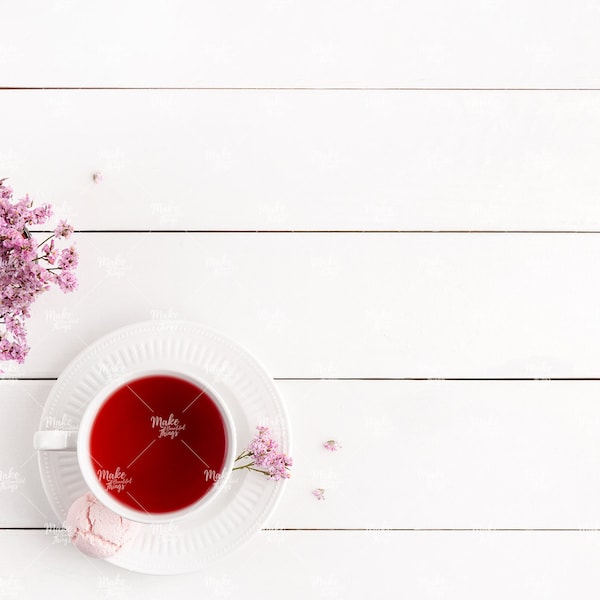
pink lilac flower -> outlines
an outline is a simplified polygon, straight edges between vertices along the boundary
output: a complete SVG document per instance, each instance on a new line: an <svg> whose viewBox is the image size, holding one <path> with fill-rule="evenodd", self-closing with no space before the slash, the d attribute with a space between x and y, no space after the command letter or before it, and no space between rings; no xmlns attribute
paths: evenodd
<svg viewBox="0 0 600 600"><path fill-rule="evenodd" d="M69 238L75 229L64 220L60 220L57 226L54 231L54 235L58 238Z"/></svg>
<svg viewBox="0 0 600 600"><path fill-rule="evenodd" d="M77 266L78 262L78 255L74 247L72 246L62 250L59 260L59 267L66 269L71 269Z"/></svg>
<svg viewBox="0 0 600 600"><path fill-rule="evenodd" d="M10 360L22 363L29 349L28 346L15 342L9 342L5 337L0 340L0 356L4 360Z"/></svg>
<svg viewBox="0 0 600 600"><path fill-rule="evenodd" d="M56 281L63 292L69 292L74 290L77 286L77 281L75 276L69 271L63 271L56 275Z"/></svg>
<svg viewBox="0 0 600 600"><path fill-rule="evenodd" d="M32 224L39 224L44 223L52 216L53 212L52 207L48 204L44 204L32 210L32 215L33 213Z"/></svg>
<svg viewBox="0 0 600 600"><path fill-rule="evenodd" d="M323 447L331 452L333 452L337 451L342 447L340 443L334 440L327 440L323 445Z"/></svg>
<svg viewBox="0 0 600 600"><path fill-rule="evenodd" d="M49 244L45 244L42 249L44 255L43 259L44 258L49 264L54 265L58 259L58 251L55 247L54 240L53 238Z"/></svg>
<svg viewBox="0 0 600 600"><path fill-rule="evenodd" d="M291 477L289 471L292 465L292 458L283 453L278 452L278 444L272 438L268 427L257 426L258 432L248 445L246 449L236 458L236 462L245 460L250 462L236 467L232 470L246 469L262 473L270 479L277 481Z"/></svg>
<svg viewBox="0 0 600 600"><path fill-rule="evenodd" d="M64 221L60 222L53 234L38 245L29 232L29 226L43 224L53 215L51 206L46 204L33 208L31 199L26 196L14 202L13 197L13 190L0 179L0 360L9 360L22 363L29 350L26 340L25 320L30 317L30 307L39 294L50 289L52 283L65 292L74 290L78 284L73 271L77 264L77 252L71 247L59 252L55 245L55 237L69 237L74 229Z"/></svg>
<svg viewBox="0 0 600 600"><path fill-rule="evenodd" d="M318 500L325 500L325 490L322 488L318 488L312 491L312 495Z"/></svg>
<svg viewBox="0 0 600 600"><path fill-rule="evenodd" d="M0 180L0 199L8 199L12 198L13 191L11 187L7 186L4 185L4 180L5 182L6 178Z"/></svg>
<svg viewBox="0 0 600 600"><path fill-rule="evenodd" d="M292 465L292 459L284 454L280 453L276 453L271 459L270 463L266 466L269 478L277 481L281 479L290 477L288 470Z"/></svg>

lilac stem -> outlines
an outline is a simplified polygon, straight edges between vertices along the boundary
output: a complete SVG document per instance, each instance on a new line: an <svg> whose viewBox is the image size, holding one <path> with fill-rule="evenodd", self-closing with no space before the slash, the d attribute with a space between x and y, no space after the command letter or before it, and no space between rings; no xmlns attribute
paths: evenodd
<svg viewBox="0 0 600 600"><path fill-rule="evenodd" d="M54 234L53 234L47 238L43 241L37 246L38 248L40 247L48 241L54 237Z"/></svg>
<svg viewBox="0 0 600 600"><path fill-rule="evenodd" d="M232 470L239 470L245 468L249 468L256 463L252 462L245 465L238 466L233 468Z"/></svg>

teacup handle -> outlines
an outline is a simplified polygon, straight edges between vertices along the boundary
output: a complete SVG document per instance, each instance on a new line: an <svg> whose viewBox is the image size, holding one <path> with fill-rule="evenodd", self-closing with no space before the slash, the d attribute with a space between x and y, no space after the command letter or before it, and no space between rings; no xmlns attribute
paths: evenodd
<svg viewBox="0 0 600 600"><path fill-rule="evenodd" d="M78 431L54 430L47 430L45 431L39 431L35 432L33 441L34 449L37 450L76 450L77 446L77 441Z"/></svg>

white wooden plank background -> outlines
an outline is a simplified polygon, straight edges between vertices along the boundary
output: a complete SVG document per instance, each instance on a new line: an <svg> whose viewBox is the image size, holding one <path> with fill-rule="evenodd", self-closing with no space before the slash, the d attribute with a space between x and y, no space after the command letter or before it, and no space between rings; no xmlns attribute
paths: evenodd
<svg viewBox="0 0 600 600"><path fill-rule="evenodd" d="M34 91L5 91L0 95L1 165L18 192L56 203L57 211L69 213L79 229L314 230L600 230L600 172L597 167L600 144L599 92L415 91L289 91L108 90ZM94 185L91 174L99 169L104 175L103 185Z"/></svg>
<svg viewBox="0 0 600 600"><path fill-rule="evenodd" d="M87 233L74 236L81 255L79 292L66 297L56 290L37 301L30 326L31 353L25 365L9 370L8 376L56 377L67 362L93 340L117 326L140 320L178 318L207 322L233 336L259 356L276 377L384 377L401 378L596 377L599 373L596 339L600 333L600 274L595 267L600 250L599 234L371 234L349 233L262 234L210 233ZM47 352L51 341L55 351Z"/></svg>
<svg viewBox="0 0 600 600"><path fill-rule="evenodd" d="M296 381L277 381L287 403L293 430L295 466L284 497L267 525L276 529L336 528L341 529L600 529L600 473L593 460L600 448L597 432L600 425L599 381ZM0 472L18 472L20 484L14 489L0 490L3 526L40 527L57 522L43 492L32 447L33 432L38 428L41 408L53 382L7 381L0 383L4 426L0 442ZM321 447L322 440L333 437L342 441L343 449L332 455ZM316 502L309 492L316 487L326 488L326 502Z"/></svg>
<svg viewBox="0 0 600 600"><path fill-rule="evenodd" d="M311 0L300 3L278 0L250 3L238 0L214 3L181 0L144 2L110 0L94 8L69 0L55 0L47 4L30 0L2 5L3 36L0 68L5 86L80 86L345 87L600 87L600 44L597 33L600 17L598 4L587 0L507 0L503 1L471 0L449 3L442 0L425 0L420 2Z"/></svg>
<svg viewBox="0 0 600 600"><path fill-rule="evenodd" d="M40 532L0 532L0 586L6 598L38 598L53 594L69 600L81 598L141 598L160 599L167 597L220 599L242 597L271 599L340 598L364 598L382 590L394 597L423 598L486 598L502 600L511 597L554 600L575 596L584 600L594 600L598 582L597 563L600 544L597 532L382 532L376 536L371 532L262 532L253 543L253 553L269 559L257 577L255 558L247 553L238 553L230 564L218 565L208 574L171 577L145 576L116 568L109 564L85 558L73 548L54 541L53 536ZM22 552L9 551L17 545Z"/></svg>
<svg viewBox="0 0 600 600"><path fill-rule="evenodd" d="M73 221L82 258L79 292L71 296L49 293L36 304L30 326L31 354L25 366L9 369L0 382L0 472L19 471L19 488L0 491L0 597L37 598L55 591L65 598L178 597L353 598L382 594L418 598L597 598L600 587L596 571L600 527L598 457L598 301L600 104L600 6L586 0L370 2L151 2L109 1L96 8L66 0L42 2L1 3L0 82L0 89L0 177L9 176L18 193L29 192ZM217 564L211 572L170 578L139 576L84 557L43 530L48 510L30 443L51 381L84 346L115 327L147 318L187 318L209 323L239 340L269 366L286 398L294 430L294 477L269 525L243 553ZM318 446L329 437L341 438L344 448L332 456ZM317 485L327 488L327 501L318 503L309 493ZM106 176L97 186L90 177L98 169Z"/></svg>

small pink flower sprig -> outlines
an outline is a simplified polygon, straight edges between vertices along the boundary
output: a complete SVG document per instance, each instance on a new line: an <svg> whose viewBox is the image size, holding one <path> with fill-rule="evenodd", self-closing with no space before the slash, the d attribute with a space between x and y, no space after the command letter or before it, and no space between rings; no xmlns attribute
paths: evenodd
<svg viewBox="0 0 600 600"><path fill-rule="evenodd" d="M62 219L51 235L38 245L29 232L29 226L44 224L52 215L52 207L46 203L34 208L28 196L13 202L13 189L4 184L5 179L0 179L0 360L7 361L12 360L22 364L29 350L25 325L25 320L30 317L30 308L39 294L50 289L51 284L56 284L64 292L71 292L78 286L74 271L78 262L78 254L73 246L60 250L56 247L54 238L69 238L74 229Z"/></svg>
<svg viewBox="0 0 600 600"><path fill-rule="evenodd" d="M264 474L270 479L276 481L289 478L290 474L289 470L292 465L292 458L282 453L278 452L278 443L272 438L268 427L257 426L258 433L248 445L246 449L235 459L235 462L246 460L251 461L246 464L234 467L232 471L246 469Z"/></svg>
<svg viewBox="0 0 600 600"><path fill-rule="evenodd" d="M331 438L322 444L324 448L330 452L336 452L342 448L342 445L337 441ZM318 488L312 491L312 495L319 501L321 500L325 500L325 489L321 488Z"/></svg>
<svg viewBox="0 0 600 600"><path fill-rule="evenodd" d="M325 500L325 489L321 488L318 488L312 491L312 495L318 500Z"/></svg>
<svg viewBox="0 0 600 600"><path fill-rule="evenodd" d="M331 452L337 452L342 447L340 443L332 439L323 443L323 447L327 450Z"/></svg>

